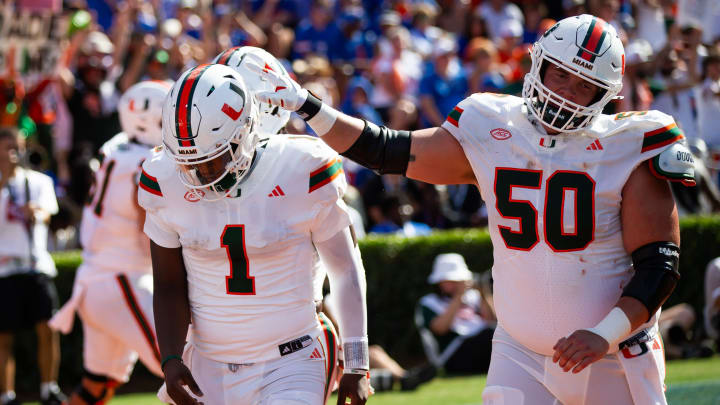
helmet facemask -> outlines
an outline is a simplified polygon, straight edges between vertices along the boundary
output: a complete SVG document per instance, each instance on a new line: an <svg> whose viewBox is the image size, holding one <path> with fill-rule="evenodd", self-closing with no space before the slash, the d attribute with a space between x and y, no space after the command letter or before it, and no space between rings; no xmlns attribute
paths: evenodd
<svg viewBox="0 0 720 405"><path fill-rule="evenodd" d="M594 78L567 64L549 55L545 50L542 44L538 42L533 47L531 54L532 64L531 71L525 77L522 96L528 109L535 118L542 122L544 126L559 132L568 133L579 132L590 126L594 118L601 114L606 104L615 99L621 88L621 84L616 85ZM585 106L572 102L546 87L543 81L545 71L551 63L569 73L579 77L600 89L597 95L590 105Z"/></svg>
<svg viewBox="0 0 720 405"><path fill-rule="evenodd" d="M179 167L178 176L183 185L192 190L200 190L204 192L198 194L208 201L215 201L230 195L235 191L237 187L245 178L252 161L259 138L254 129L254 122L249 128L238 127L233 137L223 143L219 143L214 151L198 158L186 158L171 156ZM245 129L249 129L246 133Z"/></svg>

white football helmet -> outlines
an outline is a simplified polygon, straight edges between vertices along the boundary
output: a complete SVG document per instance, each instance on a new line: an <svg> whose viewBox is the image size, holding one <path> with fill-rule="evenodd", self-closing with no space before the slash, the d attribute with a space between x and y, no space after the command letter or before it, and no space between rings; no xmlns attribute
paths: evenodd
<svg viewBox="0 0 720 405"><path fill-rule="evenodd" d="M172 82L160 81L142 81L128 88L119 100L118 111L122 129L127 135L129 139L134 139L138 142L150 146L162 144L162 110L165 99L172 86Z"/></svg>
<svg viewBox="0 0 720 405"><path fill-rule="evenodd" d="M204 64L191 69L183 73L175 84L166 99L163 111L163 141L166 152L178 165L180 181L188 188L203 191L196 193L209 201L229 196L247 173L252 161L259 138L256 131L257 115L257 105L254 97L249 93L242 77L234 70L226 66L215 64Z"/></svg>
<svg viewBox="0 0 720 405"><path fill-rule="evenodd" d="M275 91L273 85L263 76L247 68L247 63L250 62L271 70L282 76L290 76L283 65L272 55L266 51L260 48L249 46L231 48L219 54L213 61L213 63L227 65L240 73L249 89L254 92L267 91ZM260 133L267 134L277 134L287 123L290 117L290 111L267 103L263 103L259 105L259 119L258 127Z"/></svg>
<svg viewBox="0 0 720 405"><path fill-rule="evenodd" d="M594 118L600 115L606 104L616 98L622 87L622 79L625 67L625 56L622 43L614 27L597 17L585 14L563 19L547 30L533 46L531 53L532 65L531 70L525 77L522 95L530 112L546 126L560 132L568 133L580 131L589 126ZM543 76L549 62L579 77L600 88L601 92L589 106L579 105L561 96L547 88L543 83Z"/></svg>

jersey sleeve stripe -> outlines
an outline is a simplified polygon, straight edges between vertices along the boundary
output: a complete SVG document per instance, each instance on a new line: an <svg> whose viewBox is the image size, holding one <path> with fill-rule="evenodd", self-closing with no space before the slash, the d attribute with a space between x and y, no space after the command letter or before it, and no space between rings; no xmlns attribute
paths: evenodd
<svg viewBox="0 0 720 405"><path fill-rule="evenodd" d="M669 181L680 182L686 186L695 186L696 184L695 178L687 173L675 173L664 171L661 167L659 163L659 155L658 155L648 161L651 173L656 177Z"/></svg>
<svg viewBox="0 0 720 405"><path fill-rule="evenodd" d="M142 189L152 194L159 196L163 196L158 182L156 178L148 174L142 169L140 178L139 185Z"/></svg>
<svg viewBox="0 0 720 405"><path fill-rule="evenodd" d="M464 111L463 109L457 106L448 114L447 121L451 123L453 125L457 127L459 127L459 120L461 116Z"/></svg>
<svg viewBox="0 0 720 405"><path fill-rule="evenodd" d="M308 193L310 193L329 183L336 178L339 174L343 173L342 164L339 157L320 168L310 174L309 183L309 189Z"/></svg>
<svg viewBox="0 0 720 405"><path fill-rule="evenodd" d="M664 127L645 133L644 136L641 152L642 153L662 147L673 143L683 138L684 137L682 132L675 123L673 123Z"/></svg>

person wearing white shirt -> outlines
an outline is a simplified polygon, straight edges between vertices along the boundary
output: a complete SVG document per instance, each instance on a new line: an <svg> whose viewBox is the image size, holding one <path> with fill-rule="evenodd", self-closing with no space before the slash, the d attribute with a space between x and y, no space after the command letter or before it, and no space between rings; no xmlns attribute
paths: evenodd
<svg viewBox="0 0 720 405"><path fill-rule="evenodd" d="M57 294L51 278L56 275L56 269L47 248L48 224L50 216L58 211L52 180L44 174L23 168L18 165L20 148L15 128L1 128L0 133L0 306L5 309L0 313L0 389L0 404L17 404L13 385L15 369L12 353L13 333L25 328L34 327L38 336L38 363L40 371L42 404L60 404L66 399L56 384L60 357L58 335L50 329L47 322L57 308Z"/></svg>

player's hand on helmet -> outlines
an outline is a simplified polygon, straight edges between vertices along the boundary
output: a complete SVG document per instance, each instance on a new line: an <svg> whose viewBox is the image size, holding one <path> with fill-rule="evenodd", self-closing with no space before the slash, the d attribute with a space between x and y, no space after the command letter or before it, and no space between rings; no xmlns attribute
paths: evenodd
<svg viewBox="0 0 720 405"><path fill-rule="evenodd" d="M578 373L589 365L605 356L609 348L609 343L602 337L594 333L587 330L577 330L567 337L560 338L553 348L555 351L553 357L553 362L556 362L566 372L572 370L573 373Z"/></svg>
<svg viewBox="0 0 720 405"><path fill-rule="evenodd" d="M199 397L203 396L203 394L193 377L189 369L180 361L172 360L166 363L163 369L165 376L166 388L168 394L177 405L202 405L203 403L198 401L190 395L185 388L185 385L195 395Z"/></svg>
<svg viewBox="0 0 720 405"><path fill-rule="evenodd" d="M370 394L370 389L369 380L365 374L343 374L340 380L338 390L338 396L337 405L346 405L348 398L351 405L364 405L366 402Z"/></svg>
<svg viewBox="0 0 720 405"><path fill-rule="evenodd" d="M291 111L296 111L301 107L308 97L308 91L302 87L290 77L286 75L281 75L266 66L262 66L252 62L246 65L251 70L267 80L276 89L273 91L262 91L255 94L256 99L261 103L268 103L285 109Z"/></svg>

